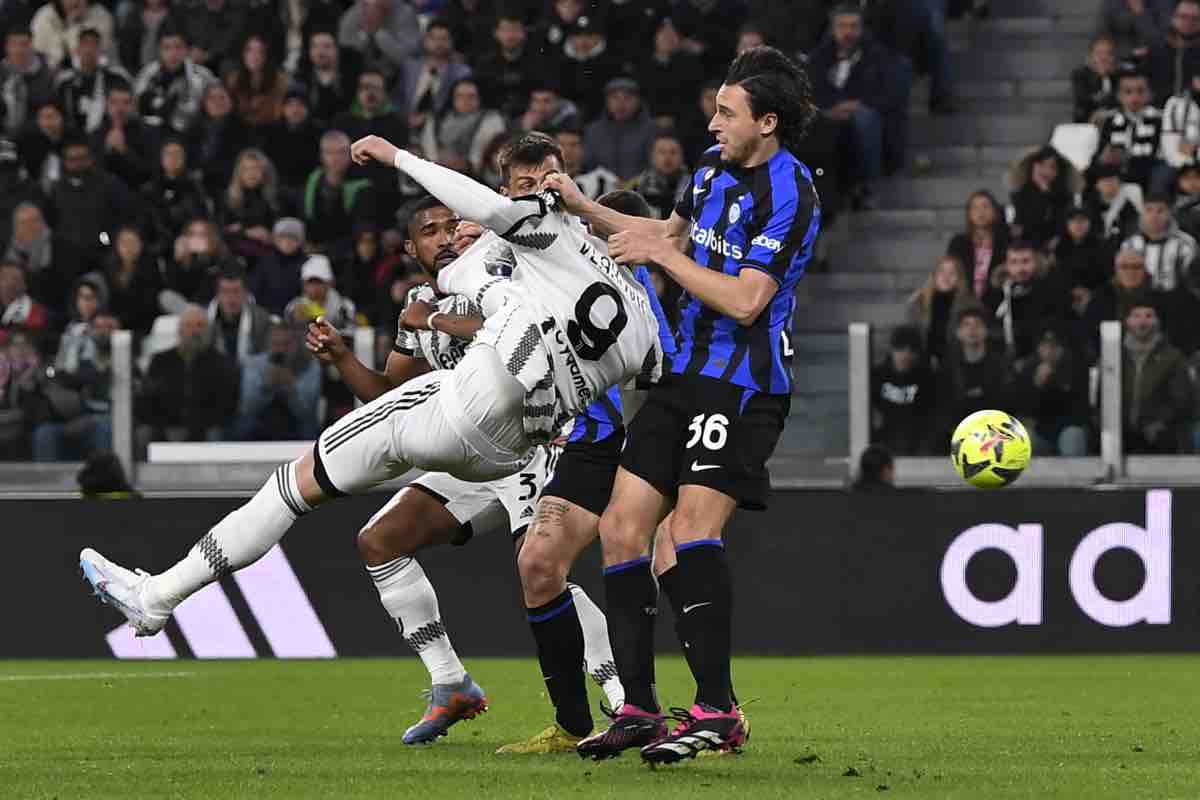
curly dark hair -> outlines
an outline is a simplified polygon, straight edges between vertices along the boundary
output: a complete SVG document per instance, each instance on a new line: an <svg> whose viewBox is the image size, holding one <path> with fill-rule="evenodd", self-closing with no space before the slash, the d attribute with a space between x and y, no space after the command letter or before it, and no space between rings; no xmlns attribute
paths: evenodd
<svg viewBox="0 0 1200 800"><path fill-rule="evenodd" d="M733 60L724 80L725 85L741 87L747 94L751 112L756 119L770 113L778 115L777 135L784 146L792 150L800 145L817 113L811 82L807 73L803 68L775 47L760 46L744 51Z"/></svg>

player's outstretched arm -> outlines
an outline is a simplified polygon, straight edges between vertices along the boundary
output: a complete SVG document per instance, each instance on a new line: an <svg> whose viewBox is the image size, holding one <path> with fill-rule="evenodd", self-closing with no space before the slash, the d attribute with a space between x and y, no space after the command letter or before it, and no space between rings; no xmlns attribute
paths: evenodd
<svg viewBox="0 0 1200 800"><path fill-rule="evenodd" d="M391 165L410 176L457 214L467 219L476 221L498 232L507 231L528 215L527 209L467 176L419 157L390 143L378 136L366 136L353 143L350 154L355 163L364 164L372 160Z"/></svg>
<svg viewBox="0 0 1200 800"><path fill-rule="evenodd" d="M429 370L425 361L393 352L389 356L385 371L381 373L363 364L347 346L340 333L321 317L310 323L306 335L306 346L318 360L336 367L341 378L357 399L367 403L410 379Z"/></svg>
<svg viewBox="0 0 1200 800"><path fill-rule="evenodd" d="M671 218L665 221L629 215L603 205L587 197L573 180L564 173L552 173L544 179L543 188L558 193L566 209L586 221L597 236L607 236L623 231L637 231L645 234L668 238L678 238L686 233L688 221L674 212Z"/></svg>

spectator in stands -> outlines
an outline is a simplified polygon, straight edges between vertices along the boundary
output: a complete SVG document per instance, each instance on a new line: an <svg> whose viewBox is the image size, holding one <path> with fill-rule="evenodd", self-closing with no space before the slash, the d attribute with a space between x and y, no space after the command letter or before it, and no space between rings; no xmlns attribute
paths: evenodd
<svg viewBox="0 0 1200 800"><path fill-rule="evenodd" d="M289 195L298 196L308 175L317 167L320 142L322 130L310 115L306 90L304 86L294 85L288 89L283 102L281 119L267 128L263 140L263 148L276 168L282 190Z"/></svg>
<svg viewBox="0 0 1200 800"><path fill-rule="evenodd" d="M1121 73L1118 80L1118 93L1119 109L1106 118L1101 128L1100 141L1092 163L1093 171L1099 165L1120 168L1122 181L1139 184L1144 190L1151 186L1152 172L1159 163L1163 117L1158 108L1149 105L1150 93L1146 78L1139 73L1127 71Z"/></svg>
<svg viewBox="0 0 1200 800"><path fill-rule="evenodd" d="M187 151L182 141L172 137L164 140L159 151L159 168L155 176L142 190L142 200L147 216L145 235L146 243L156 256L169 255L177 237L189 220L209 216L208 200L202 187L191 176L187 162Z"/></svg>
<svg viewBox="0 0 1200 800"><path fill-rule="evenodd" d="M1016 163L1009 173L1009 181L1013 188L1010 198L1014 211L1012 228L1013 236L1028 241L1038 251L1052 250L1065 223L1066 210L1072 203L1073 196L1082 191L1083 183L1079 174L1053 147L1045 145L1026 155Z"/></svg>
<svg viewBox="0 0 1200 800"><path fill-rule="evenodd" d="M739 55L747 51L767 44L767 39L764 30L754 23L747 23L740 28L735 49L735 54Z"/></svg>
<svg viewBox="0 0 1200 800"><path fill-rule="evenodd" d="M577 127L580 123L580 110L575 104L561 95L557 79L551 75L546 75L534 80L527 107L524 113L519 117L518 124L521 130L555 131L564 127Z"/></svg>
<svg viewBox="0 0 1200 800"><path fill-rule="evenodd" d="M1010 397L1011 381L1010 361L1003 352L989 346L985 311L980 308L967 308L960 313L956 322L956 346L951 348L939 372L940 379L937 391L940 421L938 435L941 441L947 441L955 426L966 416L976 411L993 408L1005 408Z"/></svg>
<svg viewBox="0 0 1200 800"><path fill-rule="evenodd" d="M866 210L872 208L871 185L884 174L885 147L902 154L906 113L900 106L895 58L864 29L862 11L856 6L843 4L835 7L831 14L831 35L810 54L807 66L813 86L815 100L823 115L850 131L853 143L852 170L855 181L852 200L856 208Z"/></svg>
<svg viewBox="0 0 1200 800"><path fill-rule="evenodd" d="M1071 293L1073 308L1081 316L1090 301L1091 292L1110 278L1115 249L1098 237L1092 229L1092 221L1088 209L1080 205L1074 205L1068 210L1065 228L1054 251L1054 272Z"/></svg>
<svg viewBox="0 0 1200 800"><path fill-rule="evenodd" d="M872 442L882 444L898 455L919 455L925 452L930 431L931 417L936 407L934 398L935 380L924 354L921 333L915 326L900 326L892 333L889 356L871 371Z"/></svg>
<svg viewBox="0 0 1200 800"><path fill-rule="evenodd" d="M236 365L215 351L210 345L207 314L202 306L189 305L179 313L179 340L176 348L156 354L151 360L135 404L136 421L145 428L138 433L142 440L194 441L217 441L223 438L223 429L233 417L238 404L238 374Z"/></svg>
<svg viewBox="0 0 1200 800"><path fill-rule="evenodd" d="M234 99L237 112L247 127L261 135L265 127L280 119L284 97L288 87L289 79L287 73L272 59L268 43L262 36L250 35L243 43L239 65L225 74L225 84Z"/></svg>
<svg viewBox="0 0 1200 800"><path fill-rule="evenodd" d="M45 196L38 185L22 167L15 143L11 140L0 138L0 243L7 242L11 235L12 214L16 207L23 203L32 203L41 207L46 204Z"/></svg>
<svg viewBox="0 0 1200 800"><path fill-rule="evenodd" d="M61 148L69 132L63 110L55 102L47 102L36 109L32 125L27 124L17 139L17 149L29 174L36 179L42 191L48 194L62 173Z"/></svg>
<svg viewBox="0 0 1200 800"><path fill-rule="evenodd" d="M84 138L67 138L62 147L63 174L51 190L49 200L52 218L58 221L58 227L64 238L82 251L85 258L95 261L101 247L109 244L118 226L135 222L138 216L137 199L120 179L104 171L96 165L90 143Z"/></svg>
<svg viewBox="0 0 1200 800"><path fill-rule="evenodd" d="M1094 185L1084 193L1083 203L1090 211L1098 236L1114 247L1137 231L1142 211L1142 191L1137 185L1122 182L1119 167L1099 164L1090 171Z"/></svg>
<svg viewBox="0 0 1200 800"><path fill-rule="evenodd" d="M1117 68L1116 43L1109 35L1101 34L1092 39L1086 63L1072 71L1071 76L1074 105L1074 122L1079 123L1096 122L1097 115L1115 110L1118 106L1116 95L1115 75Z"/></svg>
<svg viewBox="0 0 1200 800"><path fill-rule="evenodd" d="M1150 302L1157 306L1158 294L1151 287L1143 254L1131 249L1122 249L1116 254L1114 274L1111 280L1101 285L1092 293L1084 319L1094 349L1098 352L1100 322L1114 320L1125 320L1133 306L1139 303Z"/></svg>
<svg viewBox="0 0 1200 800"><path fill-rule="evenodd" d="M618 77L609 81L605 87L605 115L589 124L585 132L585 147L590 164L606 166L623 180L629 180L646 168L655 133L655 124L642 106L639 86L632 78Z"/></svg>
<svg viewBox="0 0 1200 800"><path fill-rule="evenodd" d="M210 302L207 311L214 349L222 355L244 366L251 357L266 350L273 318L267 311L257 305L247 290L245 273L238 270L228 270L217 277L216 297Z"/></svg>
<svg viewBox="0 0 1200 800"><path fill-rule="evenodd" d="M547 4L543 13L544 19L540 22L536 38L539 49L551 59L561 58L563 49L570 34L587 9L583 0L555 0Z"/></svg>
<svg viewBox="0 0 1200 800"><path fill-rule="evenodd" d="M946 253L959 261L967 269L968 285L976 298L981 299L990 286L991 274L1005 261L1009 237L1003 209L993 195L984 189L971 193L966 205L966 227L964 232L954 235L948 244Z"/></svg>
<svg viewBox="0 0 1200 800"><path fill-rule="evenodd" d="M134 87L139 116L148 125L161 131L161 135L186 135L203 110L205 90L217 80L212 72L188 58L188 40L183 30L167 22L158 29L158 59L145 65L136 77Z"/></svg>
<svg viewBox="0 0 1200 800"><path fill-rule="evenodd" d="M555 134L555 138L563 152L565 170L589 198L596 199L614 189L619 187L620 181L617 175L602 165L585 172L584 165L587 154L584 145L584 138L582 132L576 128L567 127L558 130Z"/></svg>
<svg viewBox="0 0 1200 800"><path fill-rule="evenodd" d="M367 68L360 74L356 101L350 110L335 117L331 125L331 129L344 132L351 142L370 134L378 135L399 146L406 144L409 140L408 122L402 110L396 108L388 98L383 75L377 70ZM368 178L372 187L372 197L376 205L371 208L388 209L400 204L399 187L396 170L391 166L373 162L364 166L351 166L350 175L354 178Z"/></svg>
<svg viewBox="0 0 1200 800"><path fill-rule="evenodd" d="M890 492L895 490L895 466L893 456L885 446L877 444L873 444L865 448L859 460L858 475L851 487L854 491L867 492Z"/></svg>
<svg viewBox="0 0 1200 800"><path fill-rule="evenodd" d="M1137 251L1144 256L1152 287L1158 291L1169 292L1190 287L1190 271L1197 254L1197 241L1180 229L1173 218L1170 199L1163 195L1150 195L1145 202L1139 232L1125 240L1122 246Z"/></svg>
<svg viewBox="0 0 1200 800"><path fill-rule="evenodd" d="M1200 75L1196 75L1183 93L1169 97L1163 112L1163 120L1161 140L1161 156L1164 163L1157 164L1150 175L1151 192L1168 193L1173 190L1178 170L1187 164L1195 163L1197 150L1200 145L1200 107L1195 100L1200 88Z"/></svg>
<svg viewBox="0 0 1200 800"><path fill-rule="evenodd" d="M650 153L650 165L634 181L632 187L643 196L659 219L669 218L681 193L688 190L690 186L691 175L683 159L683 149L678 137L673 132L661 131L654 135Z"/></svg>
<svg viewBox="0 0 1200 800"><path fill-rule="evenodd" d="M306 63L302 65L297 76L306 88L310 115L321 125L327 124L333 117L349 108L357 92L358 70L344 61L333 34L323 31L317 31L310 36Z"/></svg>
<svg viewBox="0 0 1200 800"><path fill-rule="evenodd" d="M0 96L4 101L4 126L9 136L16 136L35 110L54 98L54 72L33 48L31 32L26 28L16 27L6 30L4 42L5 57L0 63Z"/></svg>
<svg viewBox="0 0 1200 800"><path fill-rule="evenodd" d="M70 63L70 55L76 51L83 30L95 31L99 36L101 49L110 59L115 61L117 54L115 43L113 17L103 5L89 3L89 0L57 0L44 4L34 15L30 24L33 47L46 61L53 71Z"/></svg>
<svg viewBox="0 0 1200 800"><path fill-rule="evenodd" d="M26 273L19 263L5 259L0 262L0 344L5 343L16 332L26 333L35 342L43 333L48 332L52 317L46 307L34 299L27 291Z"/></svg>
<svg viewBox="0 0 1200 800"><path fill-rule="evenodd" d="M358 323L356 307L350 299L341 295L333 286L335 279L329 258L317 253L307 259L301 269L302 293L288 304L284 311L284 319L290 323L305 325L319 317L323 317L344 335L349 336Z"/></svg>
<svg viewBox="0 0 1200 800"><path fill-rule="evenodd" d="M56 369L74 371L74 367L78 362L81 351L92 345L91 338L91 323L97 313L107 306L107 292L102 276L93 272L83 276L75 282L69 307L69 318L60 338L54 365Z"/></svg>
<svg viewBox="0 0 1200 800"><path fill-rule="evenodd" d="M580 16L569 31L559 64L563 82L563 94L575 102L585 119L594 119L605 109L605 88L612 79L618 76L621 68L618 57L608 49L601 19L591 16Z"/></svg>
<svg viewBox="0 0 1200 800"><path fill-rule="evenodd" d="M374 320L379 298L387 289L381 279L393 271L396 258L385 253L382 247L380 233L371 222L360 222L355 226L352 251L335 265L336 284L341 287L344 294L350 298L358 309Z"/></svg>
<svg viewBox="0 0 1200 800"><path fill-rule="evenodd" d="M1122 53L1140 57L1146 54L1150 47L1161 44L1165 39L1170 25L1172 0L1105 0L1101 13L1100 27L1104 34L1114 40L1114 47L1118 44Z"/></svg>
<svg viewBox="0 0 1200 800"><path fill-rule="evenodd" d="M133 81L126 71L115 65L101 63L101 34L93 28L85 28L79 32L78 42L74 49L73 68L59 72L55 84L55 97L77 130L92 134L100 128L107 106L109 89L120 82L130 86Z"/></svg>
<svg viewBox="0 0 1200 800"><path fill-rule="evenodd" d="M163 287L157 264L147 249L138 228L130 226L124 226L117 230L113 250L104 258L104 273L109 295L108 305L113 314L123 321L125 327L139 337L148 334L158 313L158 296Z"/></svg>
<svg viewBox="0 0 1200 800"><path fill-rule="evenodd" d="M681 0L671 12L684 39L683 45L687 51L701 57L705 76L715 76L723 73L734 55L738 32L746 20L746 8L737 0Z"/></svg>
<svg viewBox="0 0 1200 800"><path fill-rule="evenodd" d="M159 31L170 15L169 0L141 0L132 5L127 12L118 16L118 27L117 42L120 63L132 74L137 74L144 66L153 62L158 56Z"/></svg>
<svg viewBox="0 0 1200 800"><path fill-rule="evenodd" d="M1200 0L1178 0L1163 41L1151 42L1144 60L1145 68L1155 105L1161 107L1171 95L1179 94L1200 71L1200 17Z"/></svg>
<svg viewBox="0 0 1200 800"><path fill-rule="evenodd" d="M708 126L716 111L716 95L721 85L719 81L709 81L702 85L697 96L695 107L678 120L676 127L681 133L686 159L689 164L698 164L703 152L714 145L716 141Z"/></svg>
<svg viewBox="0 0 1200 800"><path fill-rule="evenodd" d="M60 311L65 308L69 292L75 279L89 268L91 263L74 243L48 226L42 211L36 204L27 202L17 206L12 215L12 235L4 251L4 260L18 264L24 269L30 295L49 309Z"/></svg>
<svg viewBox="0 0 1200 800"><path fill-rule="evenodd" d="M319 432L318 405L321 395L321 368L300 344L300 337L295 327L278 321L270 329L268 350L247 359L242 365L239 407L232 435L234 439L267 441L284 440L314 440Z"/></svg>
<svg viewBox="0 0 1200 800"><path fill-rule="evenodd" d="M250 131L235 112L232 98L225 86L219 82L208 85L204 93L202 113L189 132L188 145L190 162L198 166L202 176L202 184L207 195L211 198L219 197L229 181L237 156L252 143Z"/></svg>
<svg viewBox="0 0 1200 800"><path fill-rule="evenodd" d="M979 301L972 292L961 262L955 255L943 255L923 286L912 294L908 301L908 320L922 335L922 349L936 365L944 359L955 332L954 321L958 320L962 311L968 308L981 307Z"/></svg>
<svg viewBox="0 0 1200 800"><path fill-rule="evenodd" d="M190 46L189 55L192 62L205 67L216 75L222 74L237 61L237 49L246 31L246 16L244 7L229 0L202 0L183 11L182 19Z"/></svg>
<svg viewBox="0 0 1200 800"><path fill-rule="evenodd" d="M306 258L303 248L305 244L305 225L301 220L291 217L283 217L276 222L273 229L273 251L260 259L253 273L250 288L258 306L273 314L282 315L286 306L294 297L301 286L300 269Z"/></svg>
<svg viewBox="0 0 1200 800"><path fill-rule="evenodd" d="M476 62L475 74L479 81L484 103L490 107L496 108L509 120L520 116L537 84L548 75L542 57L536 48L528 46L528 35L518 10L513 5L500 10L496 17L493 31L494 49Z"/></svg>
<svg viewBox="0 0 1200 800"><path fill-rule="evenodd" d="M218 217L226 239L232 241L234 252L243 252L236 242L248 239L265 246L270 246L273 227L281 212L278 182L274 167L271 162L261 150L250 148L239 154L228 186L221 197ZM257 248L251 248L246 254L259 252Z"/></svg>
<svg viewBox="0 0 1200 800"><path fill-rule="evenodd" d="M505 132L506 124L499 112L482 107L478 85L472 77L459 80L451 89L451 106L438 118L428 117L421 132L420 145L425 157L459 171L472 174L478 172L482 167L484 149L495 137Z"/></svg>
<svg viewBox="0 0 1200 800"><path fill-rule="evenodd" d="M1124 451L1129 454L1178 452L1182 424L1187 420L1193 401L1186 361L1182 353L1168 342L1162 331L1155 305L1144 301L1132 305L1124 321L1122 380L1122 408L1124 419Z"/></svg>
<svg viewBox="0 0 1200 800"><path fill-rule="evenodd" d="M1200 163L1193 162L1182 167L1179 171L1176 178L1176 197L1174 209L1174 217L1180 229L1195 238L1200 235Z"/></svg>
<svg viewBox="0 0 1200 800"><path fill-rule="evenodd" d="M216 277L231 265L231 255L214 222L206 218L198 218L189 222L182 234L175 239L173 247L173 257L166 266L164 277L165 298L159 301L167 313L179 313L186 304L198 304L205 305L212 299L215 288Z"/></svg>
<svg viewBox="0 0 1200 800"><path fill-rule="evenodd" d="M399 0L357 0L339 20L338 45L360 53L364 66L382 71L389 81L397 77L407 60L418 55L421 43L420 27L415 10L406 2Z"/></svg>
<svg viewBox="0 0 1200 800"><path fill-rule="evenodd" d="M30 427L27 410L36 394L38 385L38 375L43 372L37 349L25 333L15 333L4 343L5 333L0 327L0 460L28 460L30 456L28 444L28 436Z"/></svg>
<svg viewBox="0 0 1200 800"><path fill-rule="evenodd" d="M686 117L703 79L704 73L699 57L683 48L683 41L671 16L662 16L654 35L652 50L643 57L637 68L638 82L644 92L650 106L650 113L659 121L668 118L677 124Z"/></svg>
<svg viewBox="0 0 1200 800"><path fill-rule="evenodd" d="M100 125L92 135L92 147L94 152L100 154L102 168L110 174L121 180L129 189L138 190L153 176L153 144L158 138L135 114L132 90L128 83L114 81L108 88L105 114Z"/></svg>
<svg viewBox="0 0 1200 800"><path fill-rule="evenodd" d="M1013 406L1030 432L1035 454L1080 457L1087 456L1087 429L1089 413L1087 363L1073 352L1070 340L1051 326L1040 335L1035 353L1017 364L1013 392Z"/></svg>
<svg viewBox="0 0 1200 800"><path fill-rule="evenodd" d="M993 275L993 287L984 295L983 302L999 324L1007 351L1013 359L1022 359L1031 354L1035 346L1035 336L1048 326L1068 320L1071 314L1070 296L1057 277L1047 275L1043 257L1034 248L1031 242L1015 241L1009 244L1004 268Z"/></svg>
<svg viewBox="0 0 1200 800"><path fill-rule="evenodd" d="M488 52L491 46L493 33L498 13L506 13L506 9L500 8L491 0L449 0L436 14L450 25L454 39L461 52L471 55L472 63L476 63L480 56ZM513 12L518 22L522 22L520 7Z"/></svg>
<svg viewBox="0 0 1200 800"><path fill-rule="evenodd" d="M320 144L320 167L308 176L302 201L303 216L309 241L317 249L330 249L344 243L350 234L355 219L373 218L371 210L370 182L366 179L348 179L347 174L350 167L349 138L342 131L330 130L322 136Z"/></svg>
<svg viewBox="0 0 1200 800"><path fill-rule="evenodd" d="M410 137L417 137L429 118L436 118L445 112L451 101L451 90L458 81L471 75L471 69L455 50L451 29L443 20L433 20L423 36L423 56L406 61L398 82L395 94L401 115L406 118Z"/></svg>
<svg viewBox="0 0 1200 800"><path fill-rule="evenodd" d="M34 462L48 462L65 460L85 460L95 452L112 449L111 390L112 367L111 348L111 334L119 329L119 321L108 312L99 312L92 318L88 333L54 370L43 385L42 392L47 401L46 419L35 426L32 432L32 447Z"/></svg>

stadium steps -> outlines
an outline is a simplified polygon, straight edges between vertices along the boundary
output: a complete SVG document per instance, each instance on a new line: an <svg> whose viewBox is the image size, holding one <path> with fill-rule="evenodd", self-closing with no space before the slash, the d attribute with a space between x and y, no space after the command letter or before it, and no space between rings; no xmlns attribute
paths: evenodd
<svg viewBox="0 0 1200 800"><path fill-rule="evenodd" d="M1003 203L1009 197L1005 177L1010 164L1024 152L1047 140L1055 125L1071 121L1070 71L1085 60L1087 40L1095 27L1100 0L992 0L992 16L985 20L951 22L947 29L962 112L946 118L927 114L928 80L919 79L911 103L910 167L876 187L878 211L844 214L824 234L830 272L809 274L802 283L794 323L796 389L789 422L777 450L778 458L822 460L827 467L845 454L848 446L847 373L848 324L866 320L876 328L871 345L876 358L885 350L889 329L905 321L905 300L926 278L951 235L962 229L965 201L970 192L983 187L994 192Z"/></svg>

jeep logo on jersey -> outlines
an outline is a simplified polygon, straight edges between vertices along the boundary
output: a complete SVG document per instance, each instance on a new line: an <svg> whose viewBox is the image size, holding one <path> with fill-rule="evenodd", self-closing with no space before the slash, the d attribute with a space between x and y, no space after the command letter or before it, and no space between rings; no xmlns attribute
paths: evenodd
<svg viewBox="0 0 1200 800"><path fill-rule="evenodd" d="M740 246L728 242L721 236L717 234L712 230L706 228L702 229L693 227L691 234L691 239L697 246L702 247L728 258L743 259L743 252Z"/></svg>
<svg viewBox="0 0 1200 800"><path fill-rule="evenodd" d="M1081 611L1104 627L1126 627L1137 624L1166 625L1171 623L1171 491L1155 490L1146 493L1145 528L1124 521L1100 525L1082 538L1066 564L1043 564L1043 526L1039 523L1024 523L1015 528L1000 524L978 524L959 534L949 546L942 561L940 575L943 593L951 609L963 620L980 627L990 628L1008 625L1035 626L1043 623L1044 567L1068 570L1070 593ZM981 600L967 583L967 566L976 555L986 550L999 550L1009 557L1016 569L1016 580L1008 595L995 601ZM1144 577L1141 588L1126 600L1115 600L1104 595L1097 586L1097 565L1106 553L1121 549L1130 551L1141 561Z"/></svg>

